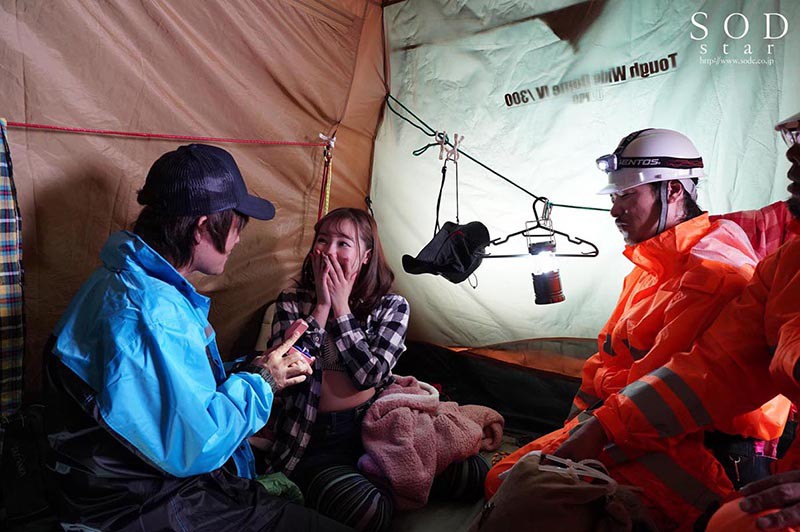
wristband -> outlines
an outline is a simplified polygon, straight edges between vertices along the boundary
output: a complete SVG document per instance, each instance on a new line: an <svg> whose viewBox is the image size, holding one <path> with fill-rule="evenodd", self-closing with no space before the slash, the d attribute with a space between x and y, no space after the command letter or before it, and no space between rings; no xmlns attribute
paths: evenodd
<svg viewBox="0 0 800 532"><path fill-rule="evenodd" d="M267 368L254 364L250 364L243 367L241 370L250 373L254 373L260 375L263 379L270 387L275 394L276 390L276 385L275 381L273 377Z"/></svg>

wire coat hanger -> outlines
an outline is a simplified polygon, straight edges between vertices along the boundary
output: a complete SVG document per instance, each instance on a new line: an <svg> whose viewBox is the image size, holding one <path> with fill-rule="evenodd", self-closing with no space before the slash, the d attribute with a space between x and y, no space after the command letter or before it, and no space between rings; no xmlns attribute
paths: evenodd
<svg viewBox="0 0 800 532"><path fill-rule="evenodd" d="M420 156L431 147L440 146L440 160L446 152L445 165L443 172L443 182L447 161L457 162L459 153L534 199L533 206L534 215L536 219L532 225L526 228L492 240L489 245L499 245L504 243L514 236L521 235L531 238L553 238L557 235L565 238L572 244L579 246L589 246L591 250L579 253L556 253L555 256L564 257L595 257L600 253L596 245L589 241L578 237L574 237L565 232L554 229L549 216L552 207L557 207L596 211L609 212L609 209L552 203L546 198L533 193L461 150L458 146L464 137L455 136L455 143L451 143L446 131L437 131L426 123L392 95L388 93L386 101L387 108L403 120L407 122L427 136L436 140L413 151L413 156ZM528 256L528 254L496 255L486 254L485 258L507 258ZM419 123L416 123L396 110L390 102L395 102ZM542 217L537 213L536 208L538 202L542 203ZM547 234L538 235L531 232L543 228Z"/></svg>

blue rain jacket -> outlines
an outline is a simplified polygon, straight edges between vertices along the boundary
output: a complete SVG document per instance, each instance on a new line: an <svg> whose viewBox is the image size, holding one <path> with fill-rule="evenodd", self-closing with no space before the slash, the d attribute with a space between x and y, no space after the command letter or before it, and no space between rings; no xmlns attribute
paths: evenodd
<svg viewBox="0 0 800 532"><path fill-rule="evenodd" d="M96 403L104 424L153 464L171 475L185 477L214 471L232 457L240 477L255 478L253 454L246 439L265 425L270 413L273 397L271 387L257 374L237 373L226 376L216 344L214 331L208 321L209 299L197 293L191 284L147 244L131 232L119 232L110 236L100 255L103 264L80 289L56 327L54 355L96 392Z"/></svg>

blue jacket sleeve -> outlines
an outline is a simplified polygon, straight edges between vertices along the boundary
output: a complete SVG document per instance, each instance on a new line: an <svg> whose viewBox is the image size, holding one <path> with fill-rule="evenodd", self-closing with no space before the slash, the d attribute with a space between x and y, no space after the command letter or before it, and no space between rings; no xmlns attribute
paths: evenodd
<svg viewBox="0 0 800 532"><path fill-rule="evenodd" d="M111 429L135 447L156 466L173 475L183 477L209 472L223 465L245 439L265 425L270 413L273 396L270 386L257 374L235 373L218 384L212 370L205 339L193 326L169 327L156 323L143 324L141 318L111 322L105 333L106 356L103 383L97 398L101 416Z"/></svg>

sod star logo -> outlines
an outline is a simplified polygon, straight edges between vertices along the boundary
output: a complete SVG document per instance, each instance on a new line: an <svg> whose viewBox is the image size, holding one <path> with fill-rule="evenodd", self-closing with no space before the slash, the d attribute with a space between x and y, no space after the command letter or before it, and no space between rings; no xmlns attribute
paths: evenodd
<svg viewBox="0 0 800 532"><path fill-rule="evenodd" d="M751 59L755 56L769 56L773 55L776 42L784 38L790 30L790 24L788 19L780 13L774 12L765 12L751 23L747 15L739 12L729 13L723 20L712 20L707 12L699 11L693 14L690 22L694 27L690 35L691 40L700 42L699 49L701 58L710 54L717 54L717 59L730 55L740 59ZM726 39L721 39L720 31L724 33ZM720 42L724 40L731 40L735 42ZM704 42L711 35L709 42Z"/></svg>

